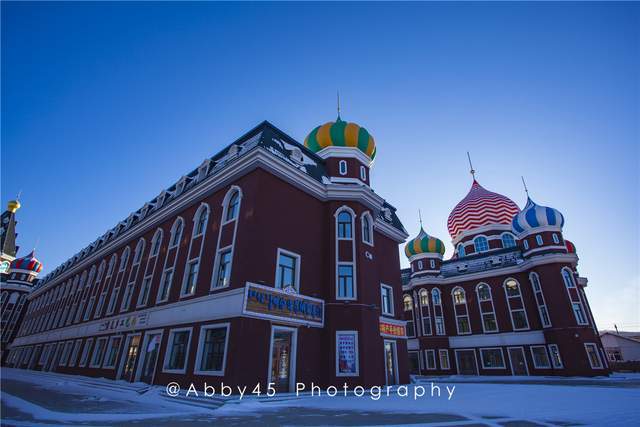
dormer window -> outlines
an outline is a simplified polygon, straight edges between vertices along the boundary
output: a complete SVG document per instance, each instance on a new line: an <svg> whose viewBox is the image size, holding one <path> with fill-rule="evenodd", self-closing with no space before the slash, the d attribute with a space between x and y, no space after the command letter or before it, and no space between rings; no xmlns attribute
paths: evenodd
<svg viewBox="0 0 640 427"><path fill-rule="evenodd" d="M364 166L360 166L360 177L362 181L366 181L367 179L367 172L365 167Z"/></svg>

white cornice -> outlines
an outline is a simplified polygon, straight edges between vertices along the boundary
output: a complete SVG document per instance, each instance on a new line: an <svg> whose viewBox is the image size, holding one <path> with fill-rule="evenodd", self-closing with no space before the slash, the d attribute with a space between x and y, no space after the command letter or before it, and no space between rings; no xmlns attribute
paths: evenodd
<svg viewBox="0 0 640 427"><path fill-rule="evenodd" d="M412 256L408 258L409 262L411 263L418 260L423 259L435 259L442 260L444 256L438 253L420 253L418 254L412 255Z"/></svg>
<svg viewBox="0 0 640 427"><path fill-rule="evenodd" d="M368 167L372 167L373 161L365 154L356 147L329 146L329 147L324 148L316 153L320 158L326 159L330 157L343 158L355 158Z"/></svg>
<svg viewBox="0 0 640 427"><path fill-rule="evenodd" d="M332 200L349 200L358 201L376 212L382 209L384 203L383 199L366 186L355 186L340 184L323 184L314 179L304 172L280 161L274 161L274 155L260 146L256 146L249 151L223 167L213 175L206 178L198 185L188 190L179 197L172 200L158 211L154 211L148 216L92 254L56 277L44 286L33 291L29 299L35 298L43 292L56 284L66 280L112 252L118 246L143 234L198 200L217 191L222 187L257 168L261 168L282 178L294 186L323 201ZM405 240L408 236L382 221L376 220L374 227L382 233L395 240L401 242Z"/></svg>
<svg viewBox="0 0 640 427"><path fill-rule="evenodd" d="M493 269L472 273L459 275L445 278L440 276L421 277L411 278L408 284L403 286L403 290L410 290L417 286L426 285L440 285L459 284L463 282L483 279L491 277L513 274L523 272L537 266L546 264L559 263L575 264L579 258L573 254L550 254L531 258L518 265Z"/></svg>

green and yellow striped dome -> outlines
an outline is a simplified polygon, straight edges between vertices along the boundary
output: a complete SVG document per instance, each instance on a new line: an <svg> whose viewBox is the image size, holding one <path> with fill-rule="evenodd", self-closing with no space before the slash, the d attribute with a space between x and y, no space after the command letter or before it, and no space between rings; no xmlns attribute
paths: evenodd
<svg viewBox="0 0 640 427"><path fill-rule="evenodd" d="M341 120L339 116L335 122L329 122L313 129L304 141L304 145L313 152L317 152L327 147L333 146L338 147L350 147L357 148L372 160L376 157L376 146L373 138L366 129L354 123L349 123Z"/></svg>
<svg viewBox="0 0 640 427"><path fill-rule="evenodd" d="M443 242L439 239L428 235L421 227L420 232L417 237L409 241L405 247L405 253L408 258L414 255L425 253L439 253L440 255L444 255L445 249Z"/></svg>

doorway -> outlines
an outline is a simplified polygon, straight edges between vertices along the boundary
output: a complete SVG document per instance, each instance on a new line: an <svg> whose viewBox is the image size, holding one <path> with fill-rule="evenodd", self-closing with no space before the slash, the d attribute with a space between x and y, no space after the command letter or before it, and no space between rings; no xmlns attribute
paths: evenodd
<svg viewBox="0 0 640 427"><path fill-rule="evenodd" d="M523 347L509 347L508 350L510 362L511 367L513 375L529 375L525 356Z"/></svg>
<svg viewBox="0 0 640 427"><path fill-rule="evenodd" d="M463 375L478 375L478 372L476 359L475 350L455 350L458 372L458 374Z"/></svg>
<svg viewBox="0 0 640 427"><path fill-rule="evenodd" d="M126 380L127 382L131 382L135 379L134 372L134 368L139 352L141 334L137 334L135 335L129 335L126 340L125 345L125 351L123 354L123 360L120 365L117 378Z"/></svg>
<svg viewBox="0 0 640 427"><path fill-rule="evenodd" d="M269 372L269 378L268 382L273 383L276 392L290 392L293 388L293 384L295 380L296 347L297 345L297 329L274 326L272 328L270 349Z"/></svg>
<svg viewBox="0 0 640 427"><path fill-rule="evenodd" d="M384 343L385 374L386 380L386 385L394 385L399 383L398 375L397 362L397 349L395 341L385 340Z"/></svg>
<svg viewBox="0 0 640 427"><path fill-rule="evenodd" d="M142 348L137 351L141 351L141 357L136 376L138 380L149 384L153 384L154 377L159 353L162 335L162 331L153 331L146 334L144 338Z"/></svg>

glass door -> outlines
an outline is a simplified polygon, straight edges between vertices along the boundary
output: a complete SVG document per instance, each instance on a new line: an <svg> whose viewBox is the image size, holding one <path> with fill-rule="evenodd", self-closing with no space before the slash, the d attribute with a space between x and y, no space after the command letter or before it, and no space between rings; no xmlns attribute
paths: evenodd
<svg viewBox="0 0 640 427"><path fill-rule="evenodd" d="M146 343L146 347L144 351L140 381L150 384L152 384L154 374L160 346L161 338L161 333L155 333L147 336Z"/></svg>
<svg viewBox="0 0 640 427"><path fill-rule="evenodd" d="M277 392L290 392L291 367L292 341L293 332L284 330L274 330L273 335L271 358L271 372L270 378Z"/></svg>
<svg viewBox="0 0 640 427"><path fill-rule="evenodd" d="M134 381L134 367L139 351L140 335L136 335L134 336L130 336L127 340L128 344L125 348L127 349L123 356L125 359L124 364L120 378L130 382Z"/></svg>
<svg viewBox="0 0 640 427"><path fill-rule="evenodd" d="M393 341L384 341L385 368L387 385L393 385L398 384L397 365L397 358L396 343Z"/></svg>
<svg viewBox="0 0 640 427"><path fill-rule="evenodd" d="M528 375L528 371L525 358L524 351L523 347L513 347L508 349L508 351L513 375Z"/></svg>

